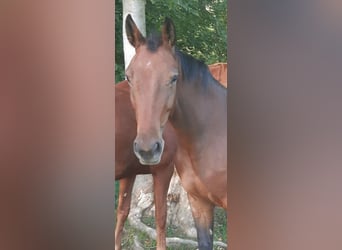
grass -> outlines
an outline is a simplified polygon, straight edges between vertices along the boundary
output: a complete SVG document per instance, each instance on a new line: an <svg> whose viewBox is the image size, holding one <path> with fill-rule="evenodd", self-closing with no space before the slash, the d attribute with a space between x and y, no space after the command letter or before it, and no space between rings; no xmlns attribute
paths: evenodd
<svg viewBox="0 0 342 250"><path fill-rule="evenodd" d="M115 181L115 209L118 203L118 197L119 185L119 181Z"/></svg>
<svg viewBox="0 0 342 250"><path fill-rule="evenodd" d="M149 249L151 250L156 249L156 240L152 239L145 233L137 230L131 226L128 221L126 221L122 243L123 249L128 250L134 249L134 237L136 237L144 249ZM215 208L214 214L214 240L217 241L227 242L227 225L226 214L223 208ZM167 225L167 237L177 237L187 239L191 239L185 235L180 228L175 227L174 225ZM153 216L145 216L141 219L143 223L150 227L155 228L155 221ZM187 245L182 246L174 247L168 247L168 249L173 250L187 250L198 249L196 248L192 248ZM116 189L115 192L115 202L117 202L118 181L115 184ZM219 247L214 247L214 250L222 250L225 248Z"/></svg>

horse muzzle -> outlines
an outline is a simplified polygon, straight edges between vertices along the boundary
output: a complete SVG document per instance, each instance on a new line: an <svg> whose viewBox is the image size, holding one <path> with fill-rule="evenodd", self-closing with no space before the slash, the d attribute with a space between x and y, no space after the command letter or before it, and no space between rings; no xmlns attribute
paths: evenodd
<svg viewBox="0 0 342 250"><path fill-rule="evenodd" d="M133 149L135 154L139 160L140 163L144 165L155 165L160 163L160 162L164 147L164 141L163 139L153 140L146 140L140 139L137 137L134 142L133 145Z"/></svg>

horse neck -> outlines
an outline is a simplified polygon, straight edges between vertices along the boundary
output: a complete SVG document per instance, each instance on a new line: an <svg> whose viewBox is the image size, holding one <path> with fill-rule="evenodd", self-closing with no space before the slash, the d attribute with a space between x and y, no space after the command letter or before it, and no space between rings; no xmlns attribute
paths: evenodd
<svg viewBox="0 0 342 250"><path fill-rule="evenodd" d="M226 90L216 82L213 78L209 77L209 79L197 79L197 82L191 82L179 81L177 85L175 105L170 121L175 129L179 137L185 139L187 144L191 144L199 140L205 136L210 136L211 131L220 130L226 130L227 122L227 95ZM210 81L206 83L202 83L201 81Z"/></svg>

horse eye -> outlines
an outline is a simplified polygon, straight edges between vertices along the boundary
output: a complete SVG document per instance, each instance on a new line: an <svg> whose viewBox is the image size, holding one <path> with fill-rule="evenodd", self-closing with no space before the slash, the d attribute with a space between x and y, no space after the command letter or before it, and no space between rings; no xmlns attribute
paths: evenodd
<svg viewBox="0 0 342 250"><path fill-rule="evenodd" d="M178 78L178 77L179 76L175 75L171 78L170 83L171 84L177 83L176 82Z"/></svg>
<svg viewBox="0 0 342 250"><path fill-rule="evenodd" d="M128 82L130 86L131 84L131 82L128 76L126 74L126 79Z"/></svg>

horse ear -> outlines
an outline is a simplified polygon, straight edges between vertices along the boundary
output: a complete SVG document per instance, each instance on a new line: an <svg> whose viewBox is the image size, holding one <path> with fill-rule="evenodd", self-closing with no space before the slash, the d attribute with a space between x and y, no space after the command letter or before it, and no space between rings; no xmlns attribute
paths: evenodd
<svg viewBox="0 0 342 250"><path fill-rule="evenodd" d="M126 18L125 27L128 40L132 46L136 49L141 45L145 43L145 39L144 37L139 30L136 25L132 18L131 14L128 14Z"/></svg>
<svg viewBox="0 0 342 250"><path fill-rule="evenodd" d="M175 29L173 22L170 18L166 17L163 26L162 31L162 35L163 43L167 43L168 44L172 47L176 46L175 45L176 40Z"/></svg>

